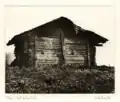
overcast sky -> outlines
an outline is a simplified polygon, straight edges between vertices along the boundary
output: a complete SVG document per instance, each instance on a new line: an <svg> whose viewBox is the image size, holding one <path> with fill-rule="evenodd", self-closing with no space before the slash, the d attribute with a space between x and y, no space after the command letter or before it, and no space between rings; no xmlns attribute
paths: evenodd
<svg viewBox="0 0 120 102"><path fill-rule="evenodd" d="M4 30L5 36L5 44L15 35L16 35L27 30L29 30L35 27L50 21L57 18L61 16L64 16L70 19L76 24L84 28L85 29L91 30L102 36L110 40L106 43L105 43L103 47L97 47L97 51L96 56L97 64L102 65L102 64L109 65L115 65L115 20L114 9L111 7L6 7L5 10ZM14 50L14 46L6 46L6 52L13 52Z"/></svg>

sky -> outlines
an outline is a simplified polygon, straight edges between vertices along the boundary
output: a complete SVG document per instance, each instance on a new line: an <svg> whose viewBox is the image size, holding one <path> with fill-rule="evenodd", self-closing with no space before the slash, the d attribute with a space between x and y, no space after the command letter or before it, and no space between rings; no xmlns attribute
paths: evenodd
<svg viewBox="0 0 120 102"><path fill-rule="evenodd" d="M115 65L115 20L114 9L111 7L110 6L106 7L102 6L84 7L85 6L79 7L72 6L67 7L61 6L55 7L50 6L46 7L43 6L39 7L5 7L4 12L5 10L4 17L4 26L5 44L5 48L6 52L10 52L13 53L14 51L14 46L6 46L6 43L14 36L23 32L31 29L38 26L48 22L54 19L58 18L62 16L66 17L70 19L76 24L80 26L85 29L93 31L109 40L107 43L105 43L103 47L97 47L96 58L97 64L100 65L104 65L102 64L109 65Z"/></svg>

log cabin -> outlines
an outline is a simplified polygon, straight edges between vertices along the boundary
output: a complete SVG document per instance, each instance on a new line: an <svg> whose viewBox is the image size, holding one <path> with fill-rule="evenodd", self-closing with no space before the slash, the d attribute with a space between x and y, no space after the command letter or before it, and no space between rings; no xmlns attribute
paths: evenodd
<svg viewBox="0 0 120 102"><path fill-rule="evenodd" d="M15 47L14 52L16 58L15 59L11 64L12 65L24 66L39 67L39 65L64 65L62 64L69 65L74 65L76 64L82 66L95 66L96 64L95 56L96 54L96 46L102 46L108 39L105 38L99 35L92 31L88 30L86 30L75 24L69 19L65 17L61 17L56 19L55 19L45 24L39 26L30 30L24 32L13 37L7 44L8 45L12 45L13 43Z"/></svg>

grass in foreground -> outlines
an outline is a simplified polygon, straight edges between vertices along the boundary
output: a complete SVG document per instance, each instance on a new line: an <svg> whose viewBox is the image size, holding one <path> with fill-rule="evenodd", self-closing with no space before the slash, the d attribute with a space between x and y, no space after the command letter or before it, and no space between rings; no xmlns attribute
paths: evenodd
<svg viewBox="0 0 120 102"><path fill-rule="evenodd" d="M38 66L40 67L35 69L31 68L27 68L23 67L24 68L14 67L7 67L6 70L6 93L114 93L114 67L101 66L97 66L91 69L91 70L88 68L82 68L70 66L61 66L63 67L57 66Z"/></svg>

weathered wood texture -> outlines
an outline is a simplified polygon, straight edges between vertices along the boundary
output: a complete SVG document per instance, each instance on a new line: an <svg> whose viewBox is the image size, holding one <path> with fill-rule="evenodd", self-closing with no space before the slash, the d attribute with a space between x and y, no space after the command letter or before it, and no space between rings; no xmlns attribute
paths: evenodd
<svg viewBox="0 0 120 102"><path fill-rule="evenodd" d="M36 65L39 64L59 64L61 60L60 60L62 55L62 53L64 57L65 63L66 64L78 64L83 65L87 64L87 42L84 40L82 40L78 39L80 40L73 39L75 40L70 40L66 38L64 40L64 44L63 44L61 48L61 45L61 41L59 38L39 37L41 38L36 37L35 44L35 51ZM61 51L61 49L62 48L63 49L63 53Z"/></svg>
<svg viewBox="0 0 120 102"><path fill-rule="evenodd" d="M59 55L61 55L61 51L60 48L61 50L60 41L58 38L53 38L43 37L39 37L41 38L36 37L35 46L35 50L36 54L35 52L36 61L36 65L39 64L58 64L60 60Z"/></svg>
<svg viewBox="0 0 120 102"><path fill-rule="evenodd" d="M89 61L91 66L96 66L96 47L92 45L90 45L89 49L90 47L90 52L89 50L90 54L90 61Z"/></svg>
<svg viewBox="0 0 120 102"><path fill-rule="evenodd" d="M61 17L57 19L40 26L39 26L28 31L26 31L20 34L15 36L9 41L7 45L10 45L15 44L15 54L16 58L14 62L17 64L15 65L25 65L33 67L36 67L41 64L79 64L83 66L88 66L95 65L95 46L99 46L108 41L106 38L102 37L91 31L86 30L76 25L70 20L64 17Z"/></svg>
<svg viewBox="0 0 120 102"><path fill-rule="evenodd" d="M86 65L87 63L87 48L88 50L87 45L87 41L82 39L72 38L74 39L67 39L66 37L65 42L65 60L66 64L75 64Z"/></svg>
<svg viewBox="0 0 120 102"><path fill-rule="evenodd" d="M82 66L90 66L88 65L95 62L90 60L95 60L95 58L91 56L95 55L93 54L95 53L93 49L94 46L90 47L87 40L78 38L74 38L70 39L69 38L65 38L61 46L61 39L58 37L42 37L34 36L29 34L29 36L27 36L27 41L26 39L23 43L24 47L22 48L23 47L18 48L21 50L17 50L15 51L17 56L16 58L21 60L18 62L20 62L32 67L36 67L42 64L60 64L61 60L61 57L63 54L64 58L65 59L63 59L65 63L63 64L78 64ZM88 47L88 45L89 46L89 50Z"/></svg>

